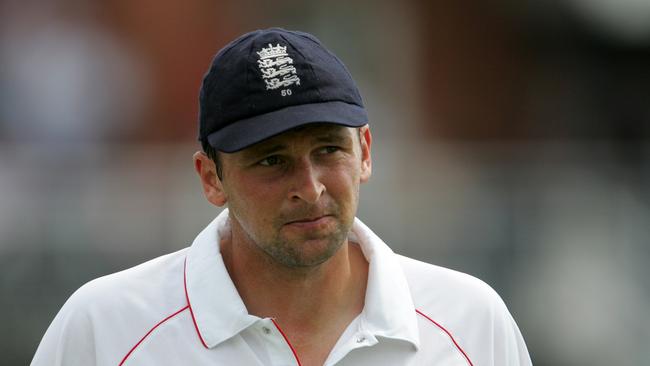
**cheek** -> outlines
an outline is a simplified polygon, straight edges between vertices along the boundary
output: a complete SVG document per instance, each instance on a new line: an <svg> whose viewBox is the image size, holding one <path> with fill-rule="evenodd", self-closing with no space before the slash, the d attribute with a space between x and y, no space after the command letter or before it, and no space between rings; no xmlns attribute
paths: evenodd
<svg viewBox="0 0 650 366"><path fill-rule="evenodd" d="M247 222L254 222L259 225L264 223L271 222L273 214L277 213L278 201L280 195L272 185L259 183L248 182L242 179L239 179L235 188L229 190L229 208L241 219Z"/></svg>
<svg viewBox="0 0 650 366"><path fill-rule="evenodd" d="M344 170L342 174L331 175L328 179L330 183L328 184L330 196L331 194L335 200L337 200L340 206L352 209L356 207L359 195L360 175L358 170L351 168L347 170Z"/></svg>

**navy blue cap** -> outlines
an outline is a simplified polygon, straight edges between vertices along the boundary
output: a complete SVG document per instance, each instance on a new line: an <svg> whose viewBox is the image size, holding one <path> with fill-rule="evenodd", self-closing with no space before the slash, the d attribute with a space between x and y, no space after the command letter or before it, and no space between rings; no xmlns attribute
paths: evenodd
<svg viewBox="0 0 650 366"><path fill-rule="evenodd" d="M206 141L217 150L225 152L235 152L268 138L299 126L312 123L324 122L359 128L369 121L358 89L350 74L341 61L311 34L275 28L247 33L228 44L216 54L209 70L204 77L199 96L199 141Z"/></svg>

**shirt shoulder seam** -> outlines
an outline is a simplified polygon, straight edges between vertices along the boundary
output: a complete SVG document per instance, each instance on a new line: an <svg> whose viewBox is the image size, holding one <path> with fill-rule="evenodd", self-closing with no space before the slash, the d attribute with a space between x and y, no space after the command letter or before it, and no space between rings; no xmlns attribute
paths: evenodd
<svg viewBox="0 0 650 366"><path fill-rule="evenodd" d="M131 355L154 330L161 325L172 318L181 313L189 308L189 305L185 305L184 307L178 310L157 323L132 347L124 357L119 364L119 366L122 366Z"/></svg>
<svg viewBox="0 0 650 366"><path fill-rule="evenodd" d="M455 347L462 355L466 360L469 366L474 366L472 362L466 353L454 338L452 334L444 327L430 317L428 316L418 309L415 309L416 313L420 315L428 320L436 326L445 333L450 339L453 343Z"/></svg>

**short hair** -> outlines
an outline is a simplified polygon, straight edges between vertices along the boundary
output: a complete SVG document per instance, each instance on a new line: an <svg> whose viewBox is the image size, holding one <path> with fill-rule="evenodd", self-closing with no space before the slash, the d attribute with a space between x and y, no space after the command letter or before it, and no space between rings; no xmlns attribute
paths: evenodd
<svg viewBox="0 0 650 366"><path fill-rule="evenodd" d="M218 150L211 146L207 140L201 141L202 148L205 153L215 164L217 177L222 180L223 173L223 169L220 161L219 154Z"/></svg>

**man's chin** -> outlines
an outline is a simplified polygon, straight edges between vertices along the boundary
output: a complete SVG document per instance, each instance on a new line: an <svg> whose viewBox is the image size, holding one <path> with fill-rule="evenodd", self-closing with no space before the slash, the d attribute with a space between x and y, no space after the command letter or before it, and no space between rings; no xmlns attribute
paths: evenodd
<svg viewBox="0 0 650 366"><path fill-rule="evenodd" d="M337 251L341 248L343 241L339 240L334 240L330 237L326 238L304 238L298 241L292 241L284 250L270 255L278 262L289 267L312 267L317 266L326 262L335 255Z"/></svg>

